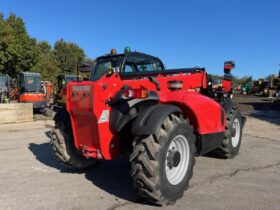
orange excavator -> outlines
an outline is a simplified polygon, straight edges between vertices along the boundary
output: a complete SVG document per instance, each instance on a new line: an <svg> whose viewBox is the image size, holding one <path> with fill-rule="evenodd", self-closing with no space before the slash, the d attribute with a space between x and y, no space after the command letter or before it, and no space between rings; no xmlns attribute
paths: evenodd
<svg viewBox="0 0 280 210"><path fill-rule="evenodd" d="M33 105L33 109L41 109L46 106L47 106L48 99L47 98L47 94L42 90L41 81L41 76L39 73L27 72L21 72L18 77L19 98L19 102L22 103L32 103Z"/></svg>

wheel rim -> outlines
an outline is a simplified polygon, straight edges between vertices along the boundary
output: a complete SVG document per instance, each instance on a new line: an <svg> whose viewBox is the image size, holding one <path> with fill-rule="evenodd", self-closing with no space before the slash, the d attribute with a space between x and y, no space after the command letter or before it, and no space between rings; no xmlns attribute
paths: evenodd
<svg viewBox="0 0 280 210"><path fill-rule="evenodd" d="M183 179L184 178L188 168L190 156L190 149L189 144L186 137L182 135L179 135L174 138L170 144L166 155L165 170L167 178L170 184L175 185L179 184Z"/></svg>
<svg viewBox="0 0 280 210"><path fill-rule="evenodd" d="M232 135L231 142L232 140L232 145L233 147L237 147L237 146L239 142L240 136L240 132L241 128L240 127L240 123L238 118L236 118L233 123L233 127L234 135Z"/></svg>

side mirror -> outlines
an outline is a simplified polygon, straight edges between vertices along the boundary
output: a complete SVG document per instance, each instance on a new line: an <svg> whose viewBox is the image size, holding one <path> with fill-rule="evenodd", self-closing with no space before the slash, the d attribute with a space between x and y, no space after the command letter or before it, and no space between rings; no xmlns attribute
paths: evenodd
<svg viewBox="0 0 280 210"><path fill-rule="evenodd" d="M225 61L224 64L224 73L226 74L230 74L231 73L231 69L235 68L235 62L233 61Z"/></svg>

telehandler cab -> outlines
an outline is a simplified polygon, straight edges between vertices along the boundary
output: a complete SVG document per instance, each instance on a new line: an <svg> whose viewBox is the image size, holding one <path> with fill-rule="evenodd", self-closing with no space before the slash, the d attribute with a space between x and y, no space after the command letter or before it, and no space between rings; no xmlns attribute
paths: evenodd
<svg viewBox="0 0 280 210"><path fill-rule="evenodd" d="M213 90L211 82L204 68L187 68L166 70L160 58L137 52L131 52L127 47L124 54L118 54L113 49L110 54L98 57L90 81L71 81L67 86L66 108L57 113L55 117L55 127L52 134L51 145L58 160L68 167L79 170L95 165L101 159L111 160L121 153L128 154L131 164L131 174L135 187L140 195L155 203L162 205L174 204L177 199L182 197L184 192L188 187L189 181L192 176L195 157L205 154L218 149L225 158L232 158L237 155L241 144L243 120L239 110L232 100L231 76L230 71L234 66L234 62L226 62L224 66L225 75L220 89Z"/></svg>

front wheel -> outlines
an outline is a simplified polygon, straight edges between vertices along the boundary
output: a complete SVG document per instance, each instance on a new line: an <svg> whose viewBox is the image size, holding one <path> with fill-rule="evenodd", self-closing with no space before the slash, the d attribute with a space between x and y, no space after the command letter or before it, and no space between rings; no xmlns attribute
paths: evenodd
<svg viewBox="0 0 280 210"><path fill-rule="evenodd" d="M52 137L50 143L52 147L54 153L57 159L64 165L69 168L78 170L82 170L92 166L96 164L99 161L96 159L83 157L77 150L75 147L74 142L73 134L70 120L68 112L64 109L62 109L55 117L55 126L52 133Z"/></svg>
<svg viewBox="0 0 280 210"><path fill-rule="evenodd" d="M150 201L162 205L167 205L175 203L176 200L182 197L184 192L188 187L189 181L192 176L192 173L195 160L195 138L192 127L186 119L179 115L171 114L166 118L158 131L152 135L146 136L139 136L134 139L134 149L130 157L130 159L132 166L131 174L134 182L134 186L142 197L144 197Z"/></svg>

